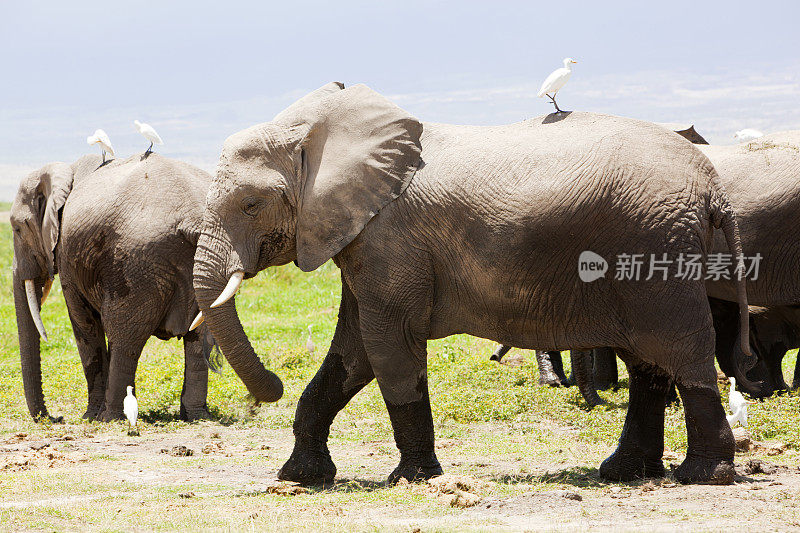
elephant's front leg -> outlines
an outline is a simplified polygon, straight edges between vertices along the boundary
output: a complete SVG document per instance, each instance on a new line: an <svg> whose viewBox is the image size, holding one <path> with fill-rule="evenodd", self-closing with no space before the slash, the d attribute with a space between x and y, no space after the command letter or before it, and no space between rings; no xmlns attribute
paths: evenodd
<svg viewBox="0 0 800 533"><path fill-rule="evenodd" d="M208 386L208 366L205 360L213 347L205 341L205 324L198 329L187 333L183 338L185 362L184 378L180 404L180 419L191 422L211 418L206 402Z"/></svg>
<svg viewBox="0 0 800 533"><path fill-rule="evenodd" d="M667 395L671 381L668 376L660 374L653 368L628 365L630 381L629 405L621 436L616 451L601 464L599 472L602 478L614 481L629 481L637 478L650 477L663 477L664 471L662 460L664 445L664 421Z"/></svg>
<svg viewBox="0 0 800 533"><path fill-rule="evenodd" d="M343 279L342 296L337 327L328 354L315 376L305 389L298 403L293 428L295 443L292 454L277 474L279 479L308 484L320 484L333 481L336 473L336 468L330 456L327 444L331 424L338 413L352 397L374 378L365 352L359 327L359 316L357 302Z"/></svg>
<svg viewBox="0 0 800 533"><path fill-rule="evenodd" d="M84 419L94 419L100 414L104 407L110 359L106 344L105 333L99 315L88 305L84 299L67 285L63 290L70 320L73 330L87 383L88 395L87 409L83 415Z"/></svg>
<svg viewBox="0 0 800 533"><path fill-rule="evenodd" d="M688 387L678 383L678 387L684 406L687 431L688 448L686 459L675 471L675 478L683 483L731 484L735 474L733 463L735 448L735 442L731 428L727 421L716 384L712 382L708 387Z"/></svg>

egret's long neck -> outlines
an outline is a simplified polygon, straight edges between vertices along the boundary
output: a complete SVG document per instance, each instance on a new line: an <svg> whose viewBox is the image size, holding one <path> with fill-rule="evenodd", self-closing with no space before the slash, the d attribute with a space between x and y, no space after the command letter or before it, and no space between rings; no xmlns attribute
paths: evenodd
<svg viewBox="0 0 800 533"><path fill-rule="evenodd" d="M565 61L564 64L564 68L571 72L572 68L571 64L569 61Z"/></svg>

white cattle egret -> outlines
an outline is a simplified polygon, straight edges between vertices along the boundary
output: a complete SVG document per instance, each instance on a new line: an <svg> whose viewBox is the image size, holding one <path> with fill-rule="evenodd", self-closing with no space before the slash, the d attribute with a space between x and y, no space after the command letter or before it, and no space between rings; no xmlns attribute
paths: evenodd
<svg viewBox="0 0 800 533"><path fill-rule="evenodd" d="M732 413L726 417L731 428L738 421L743 427L747 427L747 407L748 403L742 394L736 390L736 382L734 377L729 378L731 385L729 393L729 407Z"/></svg>
<svg viewBox="0 0 800 533"><path fill-rule="evenodd" d="M312 327L310 324L308 327L308 336L306 344L306 349L307 349L309 353L313 353L315 350L315 344L313 343L312 336Z"/></svg>
<svg viewBox="0 0 800 533"><path fill-rule="evenodd" d="M555 97L558 91L566 84L570 77L572 72L571 64L578 63L570 57L563 60L564 67L557 69L550 74L543 83L540 90L537 95L539 97L548 96L554 105L557 112L559 113L563 112L559 108L556 102Z"/></svg>
<svg viewBox="0 0 800 533"><path fill-rule="evenodd" d="M763 133L754 129L746 128L735 132L734 137L741 142L746 142L754 140L763 136Z"/></svg>
<svg viewBox="0 0 800 533"><path fill-rule="evenodd" d="M136 398L133 394L133 386L127 386L127 395L124 399L123 404L123 411L129 422L129 428L128 435L138 435L137 423L138 415L138 402Z"/></svg>
<svg viewBox="0 0 800 533"><path fill-rule="evenodd" d="M87 144L91 145L96 144L100 145L102 149L103 157L103 163L105 163L105 156L108 152L111 156L115 156L114 151L109 138L105 131L101 129L97 129L92 136L87 137Z"/></svg>
<svg viewBox="0 0 800 533"><path fill-rule="evenodd" d="M149 147L145 153L150 153L154 144L159 145L163 145L163 141L153 127L146 123L143 123L138 120L134 120L134 124L138 132L146 138L150 143Z"/></svg>

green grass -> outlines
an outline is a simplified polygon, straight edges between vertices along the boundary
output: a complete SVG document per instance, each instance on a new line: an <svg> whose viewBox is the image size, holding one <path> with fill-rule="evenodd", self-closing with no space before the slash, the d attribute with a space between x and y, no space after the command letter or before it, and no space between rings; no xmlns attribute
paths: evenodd
<svg viewBox="0 0 800 533"><path fill-rule="evenodd" d="M0 202L0 212L5 211L9 211L11 207L12 203L13 202Z"/></svg>

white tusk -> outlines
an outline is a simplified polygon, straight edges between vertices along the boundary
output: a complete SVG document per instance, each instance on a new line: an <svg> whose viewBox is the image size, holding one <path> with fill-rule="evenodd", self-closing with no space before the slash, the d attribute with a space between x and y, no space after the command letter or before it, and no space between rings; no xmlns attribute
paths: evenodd
<svg viewBox="0 0 800 533"><path fill-rule="evenodd" d="M204 317L202 313L203 312L199 312L189 327L189 331L193 331L195 329L201 324L204 322Z"/></svg>
<svg viewBox="0 0 800 533"><path fill-rule="evenodd" d="M53 279L48 278L45 283L43 289L41 300L42 307L49 294L52 287L53 281Z"/></svg>
<svg viewBox="0 0 800 533"><path fill-rule="evenodd" d="M48 338L43 324L41 319L39 305L37 298L33 279L25 279L25 286L28 305L33 320L36 327L44 341L47 342Z"/></svg>
<svg viewBox="0 0 800 533"><path fill-rule="evenodd" d="M211 308L217 307L223 304L233 297L240 287L244 276L244 271L238 271L231 275L228 283L225 288L215 301L211 304Z"/></svg>

